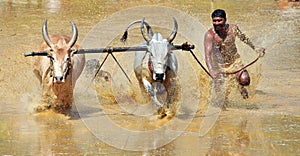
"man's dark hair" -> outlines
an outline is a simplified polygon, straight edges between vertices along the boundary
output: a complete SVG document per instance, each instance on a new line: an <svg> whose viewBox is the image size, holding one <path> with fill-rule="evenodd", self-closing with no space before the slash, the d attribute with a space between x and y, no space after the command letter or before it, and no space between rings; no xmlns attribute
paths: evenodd
<svg viewBox="0 0 300 156"><path fill-rule="evenodd" d="M211 15L212 18L216 17L220 17L225 19L226 21L226 12L224 10L220 9L216 9L216 11L215 9Z"/></svg>

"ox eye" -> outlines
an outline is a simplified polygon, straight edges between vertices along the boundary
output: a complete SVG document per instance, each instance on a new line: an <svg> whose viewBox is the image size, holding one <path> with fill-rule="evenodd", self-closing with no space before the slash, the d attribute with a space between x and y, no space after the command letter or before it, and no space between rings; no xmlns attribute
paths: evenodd
<svg viewBox="0 0 300 156"><path fill-rule="evenodd" d="M66 57L64 64L68 64L69 63L71 59L68 57L67 59Z"/></svg>
<svg viewBox="0 0 300 156"><path fill-rule="evenodd" d="M54 59L52 55L52 53L48 53L47 57L49 57L52 61Z"/></svg>
<svg viewBox="0 0 300 156"><path fill-rule="evenodd" d="M48 57L52 57L53 53L53 49L48 49L50 50L46 53L48 53Z"/></svg>

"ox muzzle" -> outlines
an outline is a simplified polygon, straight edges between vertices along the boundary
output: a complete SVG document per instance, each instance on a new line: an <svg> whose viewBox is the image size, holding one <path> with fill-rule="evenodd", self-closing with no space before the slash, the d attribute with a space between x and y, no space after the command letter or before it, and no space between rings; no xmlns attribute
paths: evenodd
<svg viewBox="0 0 300 156"><path fill-rule="evenodd" d="M152 62L153 73L153 77L152 77L154 81L164 81L166 77L166 73L165 75L166 70L165 65L161 63L154 63Z"/></svg>

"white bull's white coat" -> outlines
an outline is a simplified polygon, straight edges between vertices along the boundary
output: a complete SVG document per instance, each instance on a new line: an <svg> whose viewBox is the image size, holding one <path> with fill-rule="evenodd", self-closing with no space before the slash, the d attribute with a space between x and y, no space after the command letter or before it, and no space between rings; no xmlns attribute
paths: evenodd
<svg viewBox="0 0 300 156"><path fill-rule="evenodd" d="M158 108L161 108L165 105L158 101L156 94L157 88L152 84L155 82L161 82L166 89L167 93L167 108L171 103L172 99L175 92L176 86L176 81L178 66L177 59L175 55L171 50L171 46L168 40L163 38L160 33L155 33L149 43L145 43L142 45L147 45L149 51L137 51L135 54L134 67L134 71L140 85L140 87L145 88ZM157 75L159 74L163 74L163 78L158 80Z"/></svg>

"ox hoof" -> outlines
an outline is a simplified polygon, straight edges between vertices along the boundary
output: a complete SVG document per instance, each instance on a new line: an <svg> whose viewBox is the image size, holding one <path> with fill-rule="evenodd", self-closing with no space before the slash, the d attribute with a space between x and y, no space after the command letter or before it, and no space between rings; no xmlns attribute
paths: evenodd
<svg viewBox="0 0 300 156"><path fill-rule="evenodd" d="M165 109L161 107L161 108L158 109L158 118L161 119L162 119L167 116Z"/></svg>
<svg viewBox="0 0 300 156"><path fill-rule="evenodd" d="M51 108L51 105L49 104L45 104L43 105L39 105L34 108L34 111L37 112L43 112Z"/></svg>
<svg viewBox="0 0 300 156"><path fill-rule="evenodd" d="M99 75L104 78L105 81L110 81L111 80L111 76L109 72L101 70L100 71Z"/></svg>

